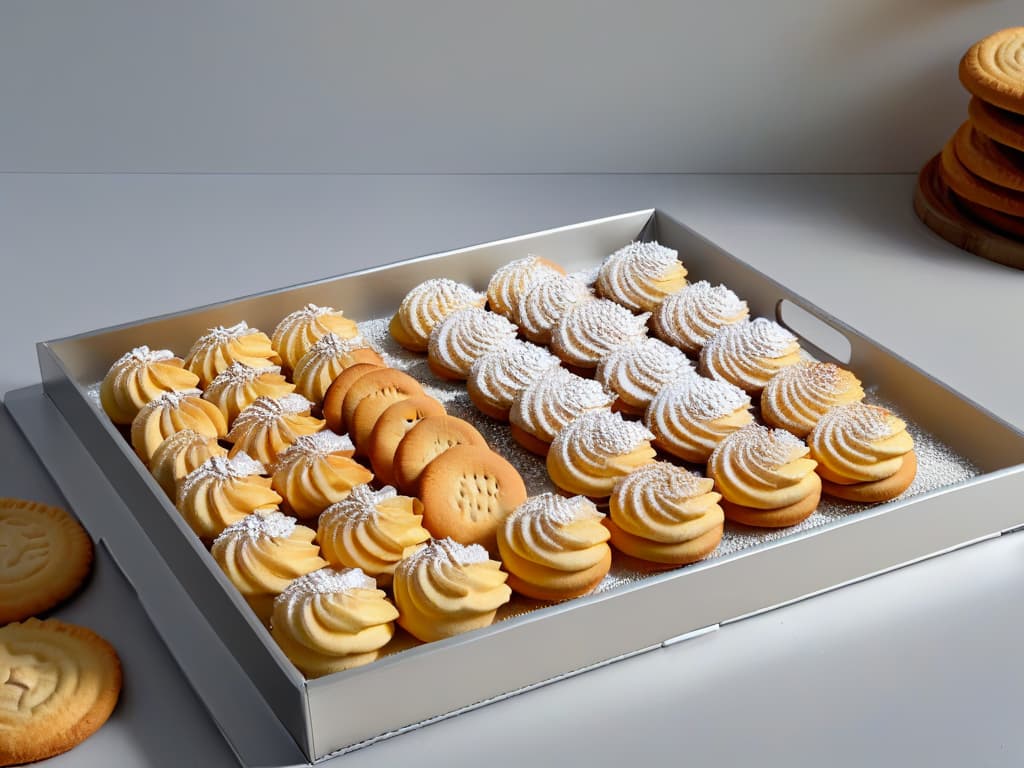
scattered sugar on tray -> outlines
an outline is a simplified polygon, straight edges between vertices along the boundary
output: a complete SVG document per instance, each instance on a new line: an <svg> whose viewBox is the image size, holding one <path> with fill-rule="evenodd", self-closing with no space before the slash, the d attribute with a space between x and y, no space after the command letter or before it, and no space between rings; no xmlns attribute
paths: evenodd
<svg viewBox="0 0 1024 768"><path fill-rule="evenodd" d="M280 595L279 599L289 601L317 595L337 595L346 593L353 590L364 589L375 590L377 586L375 579L367 575L359 568L350 568L336 569L329 567L325 567L302 576L291 582Z"/></svg>

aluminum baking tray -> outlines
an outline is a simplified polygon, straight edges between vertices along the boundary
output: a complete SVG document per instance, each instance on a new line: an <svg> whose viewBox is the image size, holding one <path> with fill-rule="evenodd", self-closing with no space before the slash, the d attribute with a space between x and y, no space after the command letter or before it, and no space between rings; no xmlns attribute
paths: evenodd
<svg viewBox="0 0 1024 768"><path fill-rule="evenodd" d="M231 697L218 693L216 666L191 641L189 628L170 623L162 595L183 594L191 603L187 621L228 648L251 691L256 691L310 761L314 762L428 722L617 659L670 644L708 629L1024 525L1024 508L1016 501L1024 491L1024 434L668 216L654 210L645 210L439 254L37 345L45 393L125 503L79 511L85 523L117 534L105 538L182 668L239 754L246 751L247 732L233 724ZM789 325L813 354L851 366L873 393L973 469L969 478L889 503L840 515L812 528L749 542L725 555L680 569L622 582L593 595L514 616L485 629L395 653L367 666L308 682L289 663L88 392L123 351L142 344L184 351L208 327L244 320L267 331L291 310L310 302L342 307L348 316L362 320L389 316L410 287L429 277L452 276L482 289L496 268L529 252L546 255L571 270L594 269L604 256L635 239L655 239L678 250L693 278L725 283L749 302L752 314L772 316ZM156 552L162 561L148 570L138 551ZM45 459L45 438L26 430Z"/></svg>

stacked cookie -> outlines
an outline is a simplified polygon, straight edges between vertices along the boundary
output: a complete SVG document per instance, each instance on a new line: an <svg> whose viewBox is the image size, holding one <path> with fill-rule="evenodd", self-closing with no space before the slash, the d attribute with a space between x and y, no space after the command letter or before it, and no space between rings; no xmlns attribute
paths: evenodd
<svg viewBox="0 0 1024 768"><path fill-rule="evenodd" d="M924 168L919 185L918 211L929 225L946 238L977 252L955 228L948 224L949 219L980 232L1024 243L1024 26L1001 30L974 44L962 58L959 68L960 81L972 97L968 106L968 118L945 145L940 155ZM947 219L944 228L937 219ZM932 222L922 208L928 208Z"/></svg>

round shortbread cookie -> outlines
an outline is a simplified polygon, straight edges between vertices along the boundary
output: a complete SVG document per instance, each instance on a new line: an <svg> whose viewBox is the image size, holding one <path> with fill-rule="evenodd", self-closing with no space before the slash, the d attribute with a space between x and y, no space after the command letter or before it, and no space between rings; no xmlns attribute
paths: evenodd
<svg viewBox="0 0 1024 768"><path fill-rule="evenodd" d="M323 403L322 412L327 428L339 434L345 433L347 425L342 422L342 408L344 399L352 385L361 377L384 367L373 363L358 363L342 371L334 380L326 392Z"/></svg>
<svg viewBox="0 0 1024 768"><path fill-rule="evenodd" d="M975 128L993 140L1004 145L1024 152L1024 116L1003 110L987 103L976 97L972 97L968 105L968 114Z"/></svg>
<svg viewBox="0 0 1024 768"><path fill-rule="evenodd" d="M819 480L814 490L802 499L790 505L774 509L763 510L736 504L723 498L720 503L727 520L751 526L774 528L792 526L802 521L815 511L820 501L821 491L820 478L816 475L811 475Z"/></svg>
<svg viewBox="0 0 1024 768"><path fill-rule="evenodd" d="M891 476L877 481L864 482L849 484L841 484L822 478L822 491L828 495L850 501L865 503L877 503L890 500L902 494L911 484L916 476L917 468L917 461L915 452L911 451L904 456L899 470Z"/></svg>
<svg viewBox="0 0 1024 768"><path fill-rule="evenodd" d="M74 593L89 573L93 558L92 540L79 523L63 509L30 501L0 497L0 625L24 619L50 609Z"/></svg>
<svg viewBox="0 0 1024 768"><path fill-rule="evenodd" d="M971 93L989 103L1018 114L1024 114L1024 27L1012 27L997 32L977 42L964 54L959 67L959 78L964 87Z"/></svg>
<svg viewBox="0 0 1024 768"><path fill-rule="evenodd" d="M1024 193L1000 187L976 176L965 167L957 156L954 147L954 140L950 139L944 147L941 156L941 173L943 179L950 189L962 198L1011 215L1018 216L1024 215Z"/></svg>
<svg viewBox="0 0 1024 768"><path fill-rule="evenodd" d="M111 714L117 702L122 682L120 662L115 650L102 638L89 629L52 619L42 620L31 618L23 622L0 627L0 734L0 765L6 766L39 760L65 752L80 743L101 727Z"/></svg>
<svg viewBox="0 0 1024 768"><path fill-rule="evenodd" d="M395 484L401 492L407 495L418 496L420 476L426 466L435 458L456 445L466 445L487 448L486 440L470 423L456 417L445 415L424 418L417 424L401 439L395 452L392 468Z"/></svg>
<svg viewBox="0 0 1024 768"><path fill-rule="evenodd" d="M383 485L394 485L393 464L397 448L403 438L415 425L428 416L441 417L446 415L443 404L426 394L391 403L378 418L366 442L366 453L377 481Z"/></svg>
<svg viewBox="0 0 1024 768"><path fill-rule="evenodd" d="M384 368L369 372L353 383L346 394L341 408L341 418L343 426L351 432L356 409L367 398L385 397L392 402L401 398L396 395L413 396L423 394L423 389L419 382L408 374L394 368Z"/></svg>
<svg viewBox="0 0 1024 768"><path fill-rule="evenodd" d="M967 169L977 176L1001 187L1024 192L1024 153L999 145L974 128L968 120L958 130L954 136L954 147L957 157Z"/></svg>
<svg viewBox="0 0 1024 768"><path fill-rule="evenodd" d="M512 511L526 501L527 493L524 482L518 471L505 459L485 446L457 445L443 451L427 464L419 479L419 494L423 507L423 524L435 538L449 537L465 545L479 544L496 553L496 536L498 527Z"/></svg>

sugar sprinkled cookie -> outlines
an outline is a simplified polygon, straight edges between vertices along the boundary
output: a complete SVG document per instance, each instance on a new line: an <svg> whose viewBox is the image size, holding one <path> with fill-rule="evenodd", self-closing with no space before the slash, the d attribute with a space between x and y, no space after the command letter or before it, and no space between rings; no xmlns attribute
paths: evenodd
<svg viewBox="0 0 1024 768"><path fill-rule="evenodd" d="M42 620L31 618L23 622L0 627L0 734L0 765L5 766L40 760L69 750L90 736L104 724L116 705L121 686L121 666L115 650L102 638L89 629L52 619Z"/></svg>
<svg viewBox="0 0 1024 768"><path fill-rule="evenodd" d="M959 77L965 88L974 95L991 104L1018 114L1024 114L1024 27L1012 27L994 33L974 44L964 55L959 66Z"/></svg>
<svg viewBox="0 0 1024 768"><path fill-rule="evenodd" d="M0 497L0 625L24 619L52 608L76 591L89 572L93 558L92 540L78 522L62 509L30 501Z"/></svg>

